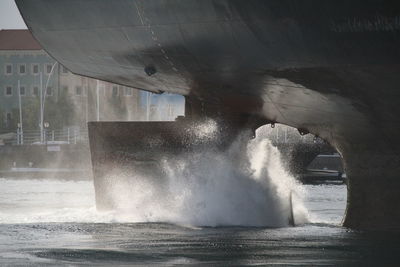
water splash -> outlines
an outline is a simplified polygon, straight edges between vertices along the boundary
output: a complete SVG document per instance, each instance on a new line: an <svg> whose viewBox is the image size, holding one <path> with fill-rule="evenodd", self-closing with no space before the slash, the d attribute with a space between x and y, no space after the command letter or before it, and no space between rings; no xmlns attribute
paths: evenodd
<svg viewBox="0 0 400 267"><path fill-rule="evenodd" d="M108 189L117 205L115 211L101 212L95 210L93 184L87 181L76 182L72 181L42 180L12 180L0 179L0 223L72 222L110 223L117 222L166 222L189 226L259 226L282 227L288 226L290 214L289 195L293 193L293 206L296 224L301 224L307 222L307 212L303 205L303 188L285 171L280 158L280 153L265 136L266 129L262 128L257 131L257 138L244 145L239 139L225 152L208 151L186 154L179 157L163 159L159 166L162 171L162 177L136 173L110 174L108 178ZM214 136L215 122L209 122L196 128L196 137L208 139Z"/></svg>
<svg viewBox="0 0 400 267"><path fill-rule="evenodd" d="M293 193L293 212L297 224L307 222L307 213L302 203L302 190L293 177L284 170L279 152L264 135L265 129L258 129L257 138L249 142L243 152L243 144L240 139L232 145L230 149L223 152L207 151L187 153L178 157L162 159L160 166L163 174L161 178L156 176L152 177L138 173L121 175L120 173L109 177L111 195L116 206L116 212L124 221L143 222L167 222L186 225L199 226L257 226L284 227L289 225L292 209L289 196ZM199 127L203 129L214 129L213 125ZM208 138L210 134L204 134Z"/></svg>

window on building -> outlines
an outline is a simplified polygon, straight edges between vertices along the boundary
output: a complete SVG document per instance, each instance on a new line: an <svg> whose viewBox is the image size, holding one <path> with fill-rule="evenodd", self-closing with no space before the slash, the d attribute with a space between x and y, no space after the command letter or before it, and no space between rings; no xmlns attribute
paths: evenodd
<svg viewBox="0 0 400 267"><path fill-rule="evenodd" d="M125 96L132 96L133 95L132 88L130 88L126 87L125 90Z"/></svg>
<svg viewBox="0 0 400 267"><path fill-rule="evenodd" d="M114 97L118 96L118 91L119 93L118 86L113 86L112 89L112 96Z"/></svg>
<svg viewBox="0 0 400 267"><path fill-rule="evenodd" d="M32 74L34 74L34 75L39 73L39 65L37 64L32 64Z"/></svg>
<svg viewBox="0 0 400 267"><path fill-rule="evenodd" d="M26 65L24 64L20 64L19 67L19 74L23 74L22 75L26 74Z"/></svg>
<svg viewBox="0 0 400 267"><path fill-rule="evenodd" d="M52 96L53 94L53 90L51 86L48 86L46 92L47 96Z"/></svg>
<svg viewBox="0 0 400 267"><path fill-rule="evenodd" d="M21 96L25 96L26 92L25 86L20 86L19 92Z"/></svg>
<svg viewBox="0 0 400 267"><path fill-rule="evenodd" d="M37 86L33 86L32 95L35 96L39 96L39 87Z"/></svg>
<svg viewBox="0 0 400 267"><path fill-rule="evenodd" d="M46 69L46 74L50 74L52 69L52 65L50 64L46 64L46 65L45 69L46 67L45 71Z"/></svg>
<svg viewBox="0 0 400 267"><path fill-rule="evenodd" d="M6 64L5 67L5 74L7 75L11 75L13 71L12 64Z"/></svg>
<svg viewBox="0 0 400 267"><path fill-rule="evenodd" d="M12 114L9 112L7 112L6 115L6 119L5 124L6 122L6 126L8 129L11 125L12 121Z"/></svg>
<svg viewBox="0 0 400 267"><path fill-rule="evenodd" d="M69 87L67 86L63 86L62 89L63 94L67 95L69 91Z"/></svg>
<svg viewBox="0 0 400 267"><path fill-rule="evenodd" d="M62 73L64 74L68 74L68 69L66 67L62 66Z"/></svg>
<svg viewBox="0 0 400 267"><path fill-rule="evenodd" d="M82 94L82 87L80 86L76 86L76 94L77 96L81 96Z"/></svg>
<svg viewBox="0 0 400 267"><path fill-rule="evenodd" d="M12 86L6 86L5 91L5 95L8 96L12 96Z"/></svg>

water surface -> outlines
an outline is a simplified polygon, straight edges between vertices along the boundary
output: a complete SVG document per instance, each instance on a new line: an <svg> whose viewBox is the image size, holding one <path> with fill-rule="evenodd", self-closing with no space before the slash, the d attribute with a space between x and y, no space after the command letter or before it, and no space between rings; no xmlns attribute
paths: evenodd
<svg viewBox="0 0 400 267"><path fill-rule="evenodd" d="M117 265L198 265L209 264L215 266L251 265L336 266L373 266L396 265L400 254L399 236L391 234L359 232L340 227L346 200L345 185L333 185L306 186L307 196L304 203L309 211L310 223L293 228L233 227L193 227L162 223L130 223L112 213L97 213L94 207L94 196L93 183L85 181L16 180L0 179L0 265L32 265L51 266L100 265L104 266Z"/></svg>

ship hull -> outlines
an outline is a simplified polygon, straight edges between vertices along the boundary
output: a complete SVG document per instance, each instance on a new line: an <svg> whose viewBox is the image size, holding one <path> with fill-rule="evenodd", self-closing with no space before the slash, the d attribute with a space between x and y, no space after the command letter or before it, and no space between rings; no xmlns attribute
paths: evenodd
<svg viewBox="0 0 400 267"><path fill-rule="evenodd" d="M400 3L394 0L214 0L103 0L81 1L43 0L16 0L29 29L50 54L74 73L158 93L168 92L186 95L186 117L216 117L223 120L237 121L241 125L247 125L243 120L258 121L249 128L259 127L260 121L282 123L322 137L342 154L349 181L349 201L345 225L356 228L400 229L400 213L394 205L400 185L398 177L400 170L400 143L397 139L400 133ZM373 185L378 178L379 186Z"/></svg>

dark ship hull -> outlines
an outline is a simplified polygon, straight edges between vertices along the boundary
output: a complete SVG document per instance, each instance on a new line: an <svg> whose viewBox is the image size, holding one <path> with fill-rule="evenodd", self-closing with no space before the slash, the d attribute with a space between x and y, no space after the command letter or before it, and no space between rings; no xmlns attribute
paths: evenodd
<svg viewBox="0 0 400 267"><path fill-rule="evenodd" d="M170 92L186 95L186 114L189 119L215 117L244 128L255 128L264 123L277 122L299 128L303 132L311 132L330 142L343 155L349 182L349 203L345 225L358 228L400 229L400 213L394 206L400 184L399 150L400 143L396 138L400 133L400 2L393 0L155 0L94 0L90 1L34 0L16 0L21 12L32 33L51 55L72 71L79 74L154 92Z"/></svg>

